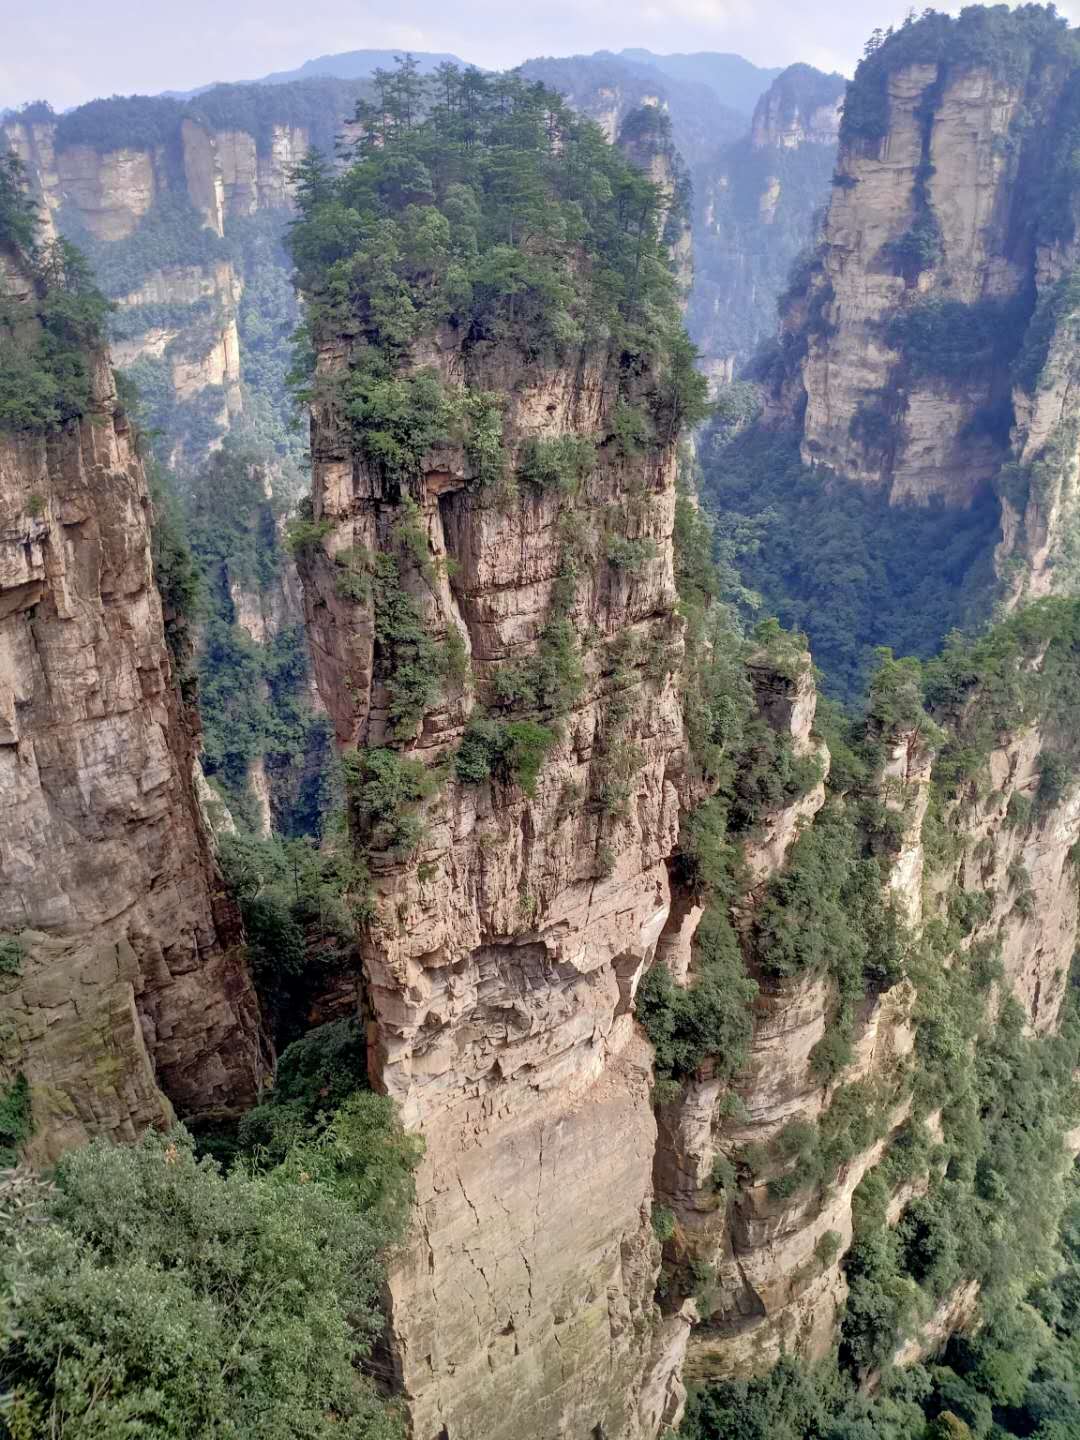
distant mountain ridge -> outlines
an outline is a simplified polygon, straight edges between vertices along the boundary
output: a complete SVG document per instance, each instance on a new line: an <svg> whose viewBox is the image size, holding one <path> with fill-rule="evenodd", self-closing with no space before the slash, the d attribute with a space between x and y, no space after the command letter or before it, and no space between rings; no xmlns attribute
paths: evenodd
<svg viewBox="0 0 1080 1440"><path fill-rule="evenodd" d="M241 81L214 81L187 91L168 90L160 93L161 98L193 99L222 84L276 85L315 78L360 79L373 75L376 69L392 69L397 57L406 52L406 46L396 49L365 49L315 57L290 70L279 71ZM409 51L417 62L421 74L430 74L441 64L449 62L462 67L469 63L450 53Z"/></svg>
<svg viewBox="0 0 1080 1440"><path fill-rule="evenodd" d="M622 60L655 68L674 81L705 86L713 91L724 106L748 113L752 112L758 100L772 82L783 73L783 67L759 67L736 53L710 52L679 53L659 55L642 48L624 48L617 56Z"/></svg>
<svg viewBox="0 0 1080 1440"><path fill-rule="evenodd" d="M571 57L576 60L632 67L639 74L647 69L699 92L709 91L728 110L749 116L760 97L784 67L760 67L734 53L708 52L661 55L642 48L626 48L619 52L603 50ZM362 49L315 57L294 68L235 83L274 85L318 77L353 79L370 77L377 68L392 69L396 57L406 52L406 46L395 49ZM410 51L422 74L429 74L446 61L463 67L475 63L451 53ZM192 99L223 82L217 81L186 91L170 90L161 93L164 98ZM523 60L520 68L567 57L544 57Z"/></svg>

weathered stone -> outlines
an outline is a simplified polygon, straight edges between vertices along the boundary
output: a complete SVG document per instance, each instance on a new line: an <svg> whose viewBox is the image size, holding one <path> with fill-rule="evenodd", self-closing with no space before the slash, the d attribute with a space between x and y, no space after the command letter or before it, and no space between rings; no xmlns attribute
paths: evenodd
<svg viewBox="0 0 1080 1440"><path fill-rule="evenodd" d="M16 1036L0 1057L0 1079L24 1070L32 1086L35 1130L30 1152L40 1161L95 1133L127 1138L172 1116L251 1101L266 1070L257 1005L242 955L230 947L239 924L223 897L190 785L195 740L173 686L149 550L150 503L143 469L115 400L108 366L95 361L93 411L47 438L0 436L0 599L34 586L32 602L0 607L0 717L8 716L0 743L0 931L22 935L25 956L17 986L0 995L0 1019L14 1017Z"/></svg>

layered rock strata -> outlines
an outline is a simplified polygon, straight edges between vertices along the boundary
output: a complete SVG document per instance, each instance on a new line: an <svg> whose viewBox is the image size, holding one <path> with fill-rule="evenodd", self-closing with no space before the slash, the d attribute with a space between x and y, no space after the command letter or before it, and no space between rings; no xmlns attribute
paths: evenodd
<svg viewBox="0 0 1080 1440"><path fill-rule="evenodd" d="M103 356L94 361L92 410L48 437L0 435L0 929L17 959L0 977L0 1079L25 1073L31 1088L34 1128L29 1154L40 1162L95 1134L133 1140L144 1127L251 1103L268 1071L256 1000L245 965L237 916L224 897L199 816L193 781L196 747L192 718L178 700L150 558L151 509L146 479Z"/></svg>
<svg viewBox="0 0 1080 1440"><path fill-rule="evenodd" d="M681 647L672 571L674 450L659 444L628 460L613 441L616 382L604 364L587 358L554 371L524 367L516 352L501 349L467 361L446 335L421 357L449 384L499 390L504 398L504 442L511 464L529 439L574 433L594 439L599 457L576 500L524 484L509 502L483 492L460 445L429 453L417 497L429 562L418 571L397 548L404 581L435 636L456 627L471 658L470 679L425 719L405 751L433 771L451 754L476 695L487 693L498 666L534 655L572 546L584 557L566 614L574 634L585 637L583 689L562 718L532 795L497 780L466 786L444 771L425 809L426 835L410 863L373 862L379 913L363 953L371 1016L371 1070L427 1145L417 1182L416 1238L389 1278L394 1368L417 1437L646 1436L678 1411L677 1363L689 1323L662 1321L652 1298L660 1252L650 1225L651 1175L656 1129L650 1097L651 1050L631 1016L634 991L669 914L667 858L676 843L684 740L674 673ZM304 564L305 600L317 678L341 742L377 748L389 738L386 689L374 674L371 602L343 598L340 566L358 553L394 552L401 502L352 451L330 405L322 407L313 422L315 520L328 532ZM602 529L613 520L644 545L648 558L634 575L595 559ZM617 755L625 761L621 799L609 798ZM332 374L344 357L329 350L319 364Z"/></svg>
<svg viewBox="0 0 1080 1440"><path fill-rule="evenodd" d="M797 281L786 304L782 369L786 376L773 412L801 424L803 460L861 485L883 490L892 502L966 507L992 487L1000 501L1003 527L996 563L1007 601L1074 590L1078 571L1075 536L1078 457L1076 395L1077 217L1065 137L1072 132L1077 77L1070 36L1049 19L1042 49L1021 31L994 37L998 60L974 61L963 31L994 24L974 12L960 22L930 21L941 32L933 45L915 46L917 27L886 40L855 77L818 257Z"/></svg>

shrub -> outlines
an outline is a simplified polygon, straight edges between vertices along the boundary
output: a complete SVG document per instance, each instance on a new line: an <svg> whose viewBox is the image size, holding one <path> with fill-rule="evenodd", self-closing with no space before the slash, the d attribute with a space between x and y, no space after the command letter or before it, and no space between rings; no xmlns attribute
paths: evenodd
<svg viewBox="0 0 1080 1440"><path fill-rule="evenodd" d="M99 1140L62 1158L42 1215L19 1229L16 1245L0 1243L0 1267L11 1304L12 1332L0 1341L0 1375L11 1393L5 1417L12 1434L38 1434L42 1425L89 1434L78 1418L93 1414L93 1432L118 1436L145 1429L159 1435L350 1436L357 1440L388 1440L397 1433L393 1414L353 1363L368 1353L380 1327L381 1249L400 1234L400 1216L380 1205L380 1157L369 1155L364 1135L344 1120L321 1144L311 1143L276 1170L257 1174L237 1167L225 1177L210 1158L197 1162L187 1133L149 1134L136 1146L112 1146Z"/></svg>
<svg viewBox="0 0 1080 1440"><path fill-rule="evenodd" d="M0 935L0 976L8 975L16 976L21 973L22 965L26 957L26 949L23 943L17 936L7 935Z"/></svg>
<svg viewBox="0 0 1080 1440"><path fill-rule="evenodd" d="M556 489L567 495L575 494L596 463L596 450L592 441L582 436L568 434L555 437L532 439L526 442L518 467L522 479L543 489Z"/></svg>
<svg viewBox="0 0 1080 1440"><path fill-rule="evenodd" d="M676 1228L676 1221L674 1213L668 1208L654 1204L651 1215L652 1227L657 1239L663 1244L674 1237Z"/></svg>
<svg viewBox="0 0 1080 1440"><path fill-rule="evenodd" d="M823 1233L816 1242L814 1252L817 1259L823 1268L827 1268L833 1264L840 1252L842 1241L841 1235L833 1229Z"/></svg>
<svg viewBox="0 0 1080 1440"><path fill-rule="evenodd" d="M347 791L356 811L359 831L372 851L382 852L393 858L403 858L416 849L423 837L423 824L414 807L434 792L437 782L420 760L405 758L387 748L348 752L342 757Z"/></svg>
<svg viewBox="0 0 1080 1440"><path fill-rule="evenodd" d="M1061 802L1076 779L1076 765L1070 758L1058 752L1044 750L1039 759L1040 776L1035 803L1040 813L1044 815Z"/></svg>
<svg viewBox="0 0 1080 1440"><path fill-rule="evenodd" d="M758 986L745 975L738 945L725 912L709 908L701 920L695 940L695 975L689 987L679 987L664 964L655 965L639 985L634 1009L655 1049L657 1072L662 1076L679 1078L693 1074L707 1057L713 1060L714 1073L727 1079L735 1075L747 1059L752 1031L751 1008Z"/></svg>
<svg viewBox="0 0 1080 1440"><path fill-rule="evenodd" d="M455 756L455 770L462 783L479 784L494 774L516 782L528 796L535 794L536 781L544 759L557 739L556 731L529 720L512 721L498 720L475 714L470 720Z"/></svg>
<svg viewBox="0 0 1080 1440"><path fill-rule="evenodd" d="M1032 798L1017 790L1010 797L1006 812L1005 823L1008 828L1026 829L1029 824L1035 807Z"/></svg>
<svg viewBox="0 0 1080 1440"><path fill-rule="evenodd" d="M0 1087L0 1168L16 1165L19 1150L32 1133L32 1105L30 1088L26 1076L20 1072L10 1084Z"/></svg>
<svg viewBox="0 0 1080 1440"><path fill-rule="evenodd" d="M612 567L632 575L640 574L648 562L656 558L657 552L655 542L649 537L632 539L619 535L609 535L605 541L605 557Z"/></svg>

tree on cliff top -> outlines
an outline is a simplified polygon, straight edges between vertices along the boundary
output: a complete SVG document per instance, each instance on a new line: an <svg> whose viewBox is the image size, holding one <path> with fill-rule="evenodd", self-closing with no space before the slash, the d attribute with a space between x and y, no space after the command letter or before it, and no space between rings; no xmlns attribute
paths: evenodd
<svg viewBox="0 0 1080 1440"><path fill-rule="evenodd" d="M376 76L378 102L360 104L354 162L338 177L316 156L298 170L300 215L290 238L300 286L310 300L309 324L314 334L353 336L353 365L392 373L419 335L444 323L453 327L465 349L505 340L516 344L528 359L555 359L582 345L610 347L624 366L641 372L657 365L666 375L664 402L677 423L698 418L703 390L691 368L680 363L688 346L681 324L673 276L659 230L666 196L605 139L596 125L574 116L555 93L514 75L490 76L444 64L435 77L422 80L407 59L395 73Z"/></svg>
<svg viewBox="0 0 1080 1440"><path fill-rule="evenodd" d="M873 32L847 92L841 123L841 142L882 139L889 125L887 83L889 75L908 65L947 65L959 68L984 67L1012 81L1022 82L1034 65L1055 58L1080 61L1078 32L1069 30L1067 20L1058 14L1054 5L1022 4L1011 10L1007 5L968 5L955 17L928 7L917 20L910 17L899 29Z"/></svg>

